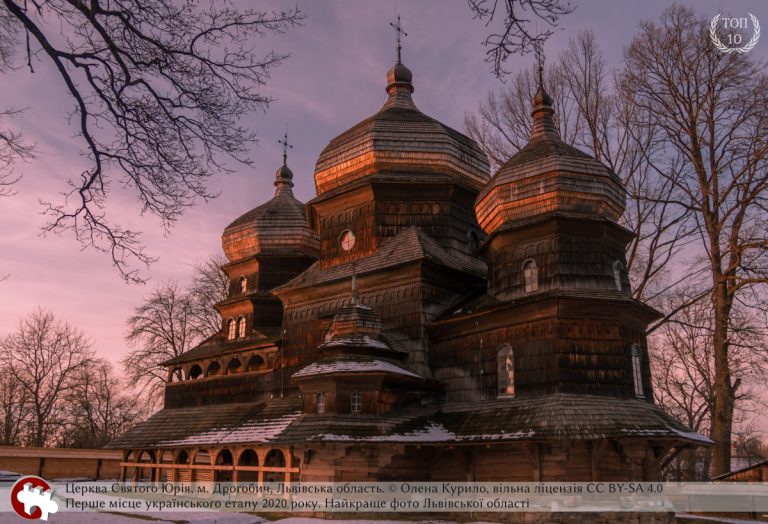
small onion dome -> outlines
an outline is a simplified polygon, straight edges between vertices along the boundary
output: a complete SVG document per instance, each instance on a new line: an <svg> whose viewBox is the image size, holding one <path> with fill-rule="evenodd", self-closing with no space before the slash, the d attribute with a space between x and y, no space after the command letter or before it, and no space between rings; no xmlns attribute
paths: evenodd
<svg viewBox="0 0 768 524"><path fill-rule="evenodd" d="M477 198L475 210L479 223L485 232L489 235L505 224L553 212L586 217L601 217L617 221L623 213L625 205L625 188L617 175L595 158L563 142L560 137L555 123L551 97L545 90L540 77L538 90L533 99L533 125L529 142L500 168Z"/></svg>
<svg viewBox="0 0 768 524"><path fill-rule="evenodd" d="M387 73L387 99L380 111L333 139L320 154L315 170L315 181L318 195L381 172L403 176L404 180L418 181L419 173L442 174L447 175L463 185L478 191L484 187L489 178L489 165L486 155L472 139L424 114L414 105L411 95L414 90L411 71L399 61Z"/></svg>
<svg viewBox="0 0 768 524"><path fill-rule="evenodd" d="M365 305L356 303L341 308L336 314L328 331L327 336L328 340L333 340L348 335L359 334L368 335L377 339L382 331L382 322L378 315L369 307Z"/></svg>
<svg viewBox="0 0 768 524"><path fill-rule="evenodd" d="M316 234L308 227L305 212L305 207L293 194L293 173L284 163L276 172L275 184L276 188L274 196L271 200L247 212L228 225L222 236L223 249L230 262L244 259L257 254L277 254L284 255L297 254L317 257L319 252L319 241Z"/></svg>

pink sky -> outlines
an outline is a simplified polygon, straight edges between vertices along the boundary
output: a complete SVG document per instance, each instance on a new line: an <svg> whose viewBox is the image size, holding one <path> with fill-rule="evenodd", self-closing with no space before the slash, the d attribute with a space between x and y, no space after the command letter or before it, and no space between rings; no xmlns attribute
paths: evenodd
<svg viewBox="0 0 768 524"><path fill-rule="evenodd" d="M278 141L287 126L293 148L288 161L295 175L297 197L305 201L314 195L313 171L315 160L330 139L377 111L385 99L385 76L394 59L394 31L388 26L396 14L396 1L362 2L351 0L305 0L297 4L308 17L305 26L264 43L293 56L275 71L265 93L276 99L265 114L249 115L244 121L258 131L261 143L250 151L255 169L233 165L237 173L214 179L211 188L222 193L218 199L188 211L168 237L163 235L158 221L152 217L139 218L135 195L113 193L108 205L111 220L141 228L148 253L159 258L149 271L150 282L145 286L124 284L106 256L91 250L83 251L70 235L40 237L40 229L45 223L38 200L55 200L69 177L75 177L84 165L80 153L82 148L66 118L73 102L65 96L61 82L45 61L35 64L35 74L23 68L4 76L0 93L3 107L29 108L12 122L39 146L39 158L18 168L24 176L14 197L0 200L0 275L10 273L10 279L0 283L0 335L13 330L21 317L40 305L84 330L91 338L98 354L116 362L129 349L124 341L125 320L155 284L171 279L185 281L191 273L191 265L221 251L220 235L224 227L237 216L271 197L274 172L282 160ZM472 17L465 0L415 0L398 5L408 37L404 41L403 62L414 72L414 100L422 111L461 131L464 112L473 111L487 92L504 87L489 71L481 44L487 29ZM593 29L610 65L620 67L623 47L628 44L642 18L656 19L670 3L656 0L642 2L592 1L576 1L577 10L562 20L561 28L544 48L548 56L555 56L580 29ZM725 10L739 17L751 12L768 25L768 2L740 0L724 2L688 0L699 13L709 18ZM768 56L768 35L752 51L759 59ZM511 67L531 67L532 57L514 58ZM294 7L295 1L259 2L259 6Z"/></svg>

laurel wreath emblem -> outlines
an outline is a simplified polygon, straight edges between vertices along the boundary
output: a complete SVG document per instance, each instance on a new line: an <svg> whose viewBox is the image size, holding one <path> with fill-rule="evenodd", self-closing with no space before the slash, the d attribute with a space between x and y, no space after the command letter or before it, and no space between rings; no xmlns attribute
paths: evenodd
<svg viewBox="0 0 768 524"><path fill-rule="evenodd" d="M722 13L718 13L712 20L710 26L710 37L714 45L722 52L727 54L732 52L745 53L749 52L757 43L760 37L760 27L758 19L753 14L748 13L754 28L754 32L752 37L748 43L741 47L727 47L718 38L716 29Z"/></svg>

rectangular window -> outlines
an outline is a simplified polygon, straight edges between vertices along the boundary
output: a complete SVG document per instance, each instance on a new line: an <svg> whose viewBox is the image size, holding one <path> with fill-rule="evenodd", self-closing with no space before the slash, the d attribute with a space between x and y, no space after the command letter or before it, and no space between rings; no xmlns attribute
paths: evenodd
<svg viewBox="0 0 768 524"><path fill-rule="evenodd" d="M643 388L642 373L642 353L639 345L633 343L632 348L632 370L635 393L637 397L645 397Z"/></svg>
<svg viewBox="0 0 768 524"><path fill-rule="evenodd" d="M534 260L530 260L525 263L523 267L524 277L524 288L526 293L536 292L538 289L538 269Z"/></svg>
<svg viewBox="0 0 768 524"><path fill-rule="evenodd" d="M358 392L353 392L351 396L351 413L362 413L362 393Z"/></svg>
<svg viewBox="0 0 768 524"><path fill-rule="evenodd" d="M500 347L497 357L498 361L497 371L498 375L498 396L515 396L514 353L512 349L507 343Z"/></svg>
<svg viewBox="0 0 768 524"><path fill-rule="evenodd" d="M322 393L318 393L316 396L316 409L317 413L325 413L325 395Z"/></svg>

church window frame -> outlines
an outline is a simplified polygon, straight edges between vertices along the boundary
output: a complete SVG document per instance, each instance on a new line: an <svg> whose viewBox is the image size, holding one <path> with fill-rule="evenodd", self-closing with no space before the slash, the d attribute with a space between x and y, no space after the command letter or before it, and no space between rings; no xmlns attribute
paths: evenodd
<svg viewBox="0 0 768 524"><path fill-rule="evenodd" d="M316 411L318 414L322 414L326 412L326 398L324 393L320 392L315 395Z"/></svg>
<svg viewBox="0 0 768 524"><path fill-rule="evenodd" d="M631 349L632 373L635 396L639 398L646 398L643 384L642 365L642 351L639 344L632 344Z"/></svg>
<svg viewBox="0 0 768 524"><path fill-rule="evenodd" d="M245 317L242 316L238 318L237 323L237 338L240 339L245 338L246 334L246 321Z"/></svg>
<svg viewBox="0 0 768 524"><path fill-rule="evenodd" d="M622 283L621 274L624 268L622 262L616 259L612 265L612 269L614 280L614 285L616 289L621 292L623 288Z"/></svg>
<svg viewBox="0 0 768 524"><path fill-rule="evenodd" d="M499 397L515 397L515 371L514 350L510 344L502 344L497 351L497 366L498 388L497 392Z"/></svg>
<svg viewBox="0 0 768 524"><path fill-rule="evenodd" d="M538 267L534 259L527 259L522 265L525 293L532 293L538 291L539 287L538 276Z"/></svg>
<svg viewBox="0 0 768 524"><path fill-rule="evenodd" d="M236 323L234 318L229 318L227 321L227 341L231 341L235 340L236 334Z"/></svg>
<svg viewBox="0 0 768 524"><path fill-rule="evenodd" d="M246 293L248 288L248 282L246 277L245 276L241 276L239 280L240 293Z"/></svg>
<svg viewBox="0 0 768 524"><path fill-rule="evenodd" d="M361 392L357 391L352 392L350 399L350 413L362 413L363 396Z"/></svg>

